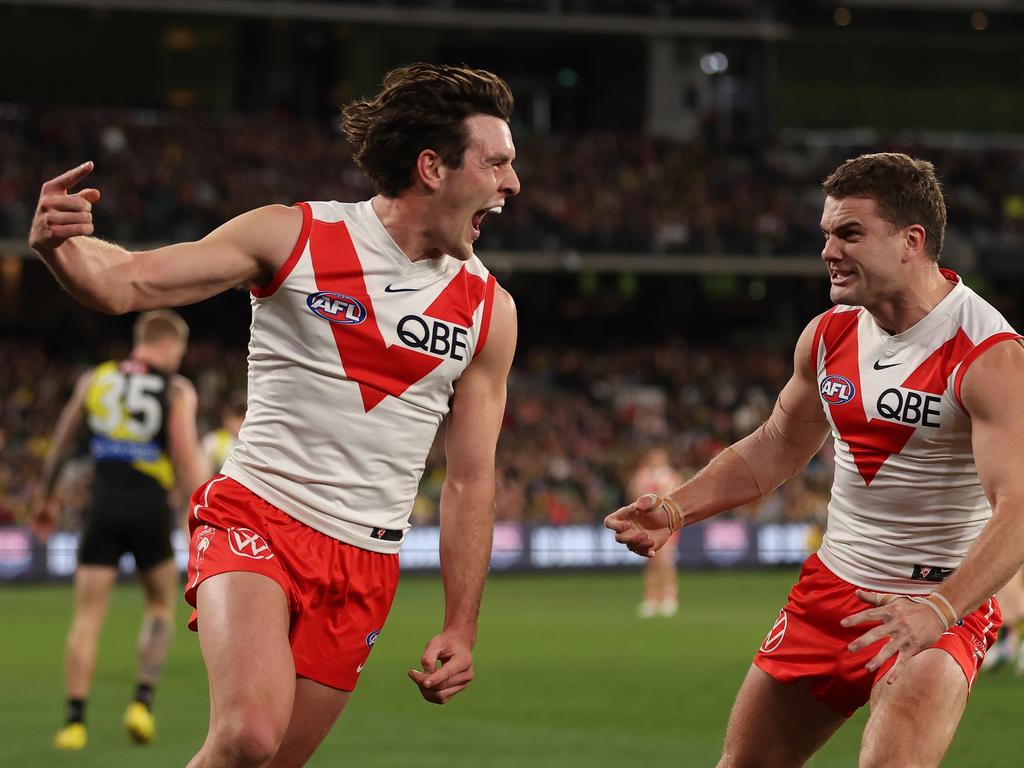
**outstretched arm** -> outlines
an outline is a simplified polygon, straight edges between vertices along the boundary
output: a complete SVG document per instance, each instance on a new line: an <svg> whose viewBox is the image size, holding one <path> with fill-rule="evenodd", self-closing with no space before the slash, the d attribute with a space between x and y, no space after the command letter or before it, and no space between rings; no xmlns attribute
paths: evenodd
<svg viewBox="0 0 1024 768"><path fill-rule="evenodd" d="M301 211L283 206L267 206L238 216L200 240L135 253L93 237L92 208L100 199L100 191L92 188L71 192L94 168L89 161L43 184L28 242L67 291L86 306L111 314L190 304L240 284L258 285L269 281L289 255L301 231Z"/></svg>
<svg viewBox="0 0 1024 768"><path fill-rule="evenodd" d="M747 503L768 494L805 465L821 447L829 428L822 409L815 373L810 366L810 350L819 317L814 319L801 334L794 351L794 373L781 392L767 421L755 432L727 448L692 479L662 498L647 494L605 518L605 525L616 532L616 539L638 554L649 557L665 543L674 530Z"/></svg>
<svg viewBox="0 0 1024 768"><path fill-rule="evenodd" d="M473 678L472 649L476 639L478 616L486 574L489 566L493 532L493 506L495 487L495 450L505 408L507 379L517 339L515 309L512 298L500 287L496 289L489 337L483 351L471 363L457 382L446 434L447 471L441 498L441 567L445 593L445 614L442 632L428 642L421 660L423 671L410 670L409 674L427 701L442 704L467 686Z"/></svg>

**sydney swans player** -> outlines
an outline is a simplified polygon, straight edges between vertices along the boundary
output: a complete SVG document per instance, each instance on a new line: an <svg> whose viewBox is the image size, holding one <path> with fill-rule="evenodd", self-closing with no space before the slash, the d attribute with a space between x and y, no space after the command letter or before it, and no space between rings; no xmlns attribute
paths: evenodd
<svg viewBox="0 0 1024 768"><path fill-rule="evenodd" d="M134 253L92 238L91 207L100 197L97 189L68 192L93 169L88 162L44 184L30 242L69 293L90 306L114 313L195 302L243 282L251 289L253 318L249 354L248 406L242 429L221 473L195 491L189 509L192 545L186 591L210 680L211 716L207 740L189 766L295 766L305 764L346 704L390 609L397 580L399 550L430 444L445 414L447 471L441 502L441 557L445 596L444 624L409 675L427 701L444 703L474 678L471 653L491 546L494 458L516 338L515 305L472 252L483 219L519 191L509 125L513 97L504 81L485 70L420 64L389 72L378 96L343 109L343 128L378 195L364 203L314 202L259 208L230 221L200 241Z"/></svg>
<svg viewBox="0 0 1024 768"><path fill-rule="evenodd" d="M1024 562L1024 353L1019 336L996 311L952 273L937 266L947 215L932 164L896 154L865 155L844 163L824 184L826 196L821 226L834 308L811 321L796 344L793 376L781 392L771 416L759 430L725 450L695 478L661 498L646 495L605 519L617 539L642 555L660 548L674 530L767 494L809 461L830 431L835 441L836 469L826 533L819 552L811 556L755 658L730 717L721 766L801 766L857 708L870 701L871 711L861 746L861 765L936 766L949 746L978 669L1002 619L992 595Z"/></svg>

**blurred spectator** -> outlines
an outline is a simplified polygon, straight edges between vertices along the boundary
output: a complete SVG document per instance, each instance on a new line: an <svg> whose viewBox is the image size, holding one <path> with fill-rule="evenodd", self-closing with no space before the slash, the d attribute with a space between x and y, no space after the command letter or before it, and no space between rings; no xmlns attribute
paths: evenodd
<svg viewBox="0 0 1024 768"><path fill-rule="evenodd" d="M839 161L868 148L773 144L725 148L673 142L644 135L598 133L575 136L521 136L517 164L524 190L501 216L489 217L480 242L481 249L503 250L785 255L816 254L820 247L821 180ZM236 214L270 202L290 204L299 199L360 200L372 195L341 137L327 125L304 122L284 112L252 115L62 107L41 109L0 104L0 238L24 238L40 182L85 159L96 160L95 182L105 197L95 211L97 233L121 243L197 239ZM967 268L976 261L975 250L1004 252L1024 244L1024 152L922 147L911 138L880 141L877 149L909 151L932 160L944 181L950 212L950 256L952 265Z"/></svg>

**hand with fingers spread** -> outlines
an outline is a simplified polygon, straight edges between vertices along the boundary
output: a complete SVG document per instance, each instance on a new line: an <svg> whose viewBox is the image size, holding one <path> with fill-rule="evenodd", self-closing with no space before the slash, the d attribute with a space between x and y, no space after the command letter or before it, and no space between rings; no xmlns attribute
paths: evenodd
<svg viewBox="0 0 1024 768"><path fill-rule="evenodd" d="M99 189L88 188L75 192L69 191L93 171L93 163L88 161L46 182L42 186L37 208L33 219L29 236L29 246L40 253L54 251L70 237L93 234L92 207L100 198Z"/></svg>
<svg viewBox="0 0 1024 768"><path fill-rule="evenodd" d="M851 652L857 652L885 638L890 639L867 664L867 669L872 672L879 668L895 654L896 660L885 679L887 684L894 683L903 666L916 654L932 646L935 642L955 621L955 616L950 621L936 606L940 604L925 597L873 592L857 589L856 596L873 607L844 618L841 622L841 626L848 627L872 623L878 624L851 643L848 647Z"/></svg>
<svg viewBox="0 0 1024 768"><path fill-rule="evenodd" d="M672 533L681 526L682 518L678 505L668 497L660 497L654 494L644 494L631 504L607 516L604 520L604 526L616 532L615 541L626 545L628 549L641 556L650 557L667 542Z"/></svg>
<svg viewBox="0 0 1024 768"><path fill-rule="evenodd" d="M419 688L421 694L426 701L437 704L444 704L455 695L466 688L474 677L472 662L471 642L462 634L451 630L445 630L430 640L426 646L421 661L423 671L409 670L408 676Z"/></svg>

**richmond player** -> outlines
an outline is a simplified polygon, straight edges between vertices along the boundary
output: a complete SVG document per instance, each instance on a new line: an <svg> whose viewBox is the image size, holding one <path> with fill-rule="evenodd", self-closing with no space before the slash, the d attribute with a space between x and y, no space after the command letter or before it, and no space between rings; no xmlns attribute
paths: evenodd
<svg viewBox="0 0 1024 768"><path fill-rule="evenodd" d="M105 362L82 376L59 419L43 472L43 500L35 515L38 529L52 529L57 511L53 491L63 459L67 456L83 421L86 426L88 451L95 464L95 476L85 517L74 582L74 613L66 644L67 721L54 738L56 748L75 751L86 746L85 710L97 654L97 644L122 554L133 553L144 593L145 607L138 647L139 657L135 694L124 715L124 725L135 742L150 743L156 734L150 707L172 634L177 575L171 545L172 515L167 496L177 480L186 495L208 477L199 453L196 432L196 394L190 382L176 373L186 349L188 328L180 316L167 310L143 313L135 324L133 349L127 359Z"/></svg>

